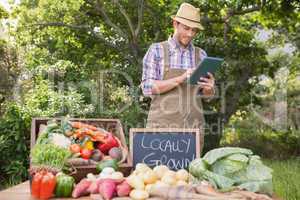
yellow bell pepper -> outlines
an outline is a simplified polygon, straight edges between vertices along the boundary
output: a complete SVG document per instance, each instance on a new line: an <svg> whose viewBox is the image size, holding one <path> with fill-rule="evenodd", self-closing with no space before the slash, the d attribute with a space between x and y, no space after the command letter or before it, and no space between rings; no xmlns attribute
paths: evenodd
<svg viewBox="0 0 300 200"><path fill-rule="evenodd" d="M84 147L85 148L91 150L95 149L94 148L93 142L90 140L89 140L85 142Z"/></svg>

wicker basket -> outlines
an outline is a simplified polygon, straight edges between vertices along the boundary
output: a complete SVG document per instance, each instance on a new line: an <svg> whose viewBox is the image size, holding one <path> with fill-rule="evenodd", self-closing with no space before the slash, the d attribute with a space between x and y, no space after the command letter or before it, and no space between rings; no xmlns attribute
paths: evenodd
<svg viewBox="0 0 300 200"><path fill-rule="evenodd" d="M128 152L128 148L126 142L125 137L122 126L119 120L117 119L83 119L73 118L69 120L72 121L78 121L82 122L102 128L114 134L117 138L119 143L122 148L123 156L121 160L119 162L119 171L120 171L126 176L130 174L132 168ZM33 147L35 143L39 133L40 127L42 125L46 125L48 121L54 119L52 118L35 118L32 120L31 129L31 148ZM87 166L75 166L71 175L75 178L76 182L80 181L83 178L89 173L93 173L95 174L97 173L96 169L96 165L89 165ZM60 118L55 118L55 120L60 121Z"/></svg>

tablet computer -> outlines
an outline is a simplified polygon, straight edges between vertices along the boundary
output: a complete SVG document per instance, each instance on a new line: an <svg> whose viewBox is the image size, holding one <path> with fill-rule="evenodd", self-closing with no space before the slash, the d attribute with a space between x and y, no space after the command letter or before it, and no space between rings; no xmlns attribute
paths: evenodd
<svg viewBox="0 0 300 200"><path fill-rule="evenodd" d="M224 60L225 59L214 57L205 57L199 65L187 80L187 83L191 84L196 85L200 78L201 77L206 77L208 74L208 72L214 74L217 70L222 64Z"/></svg>

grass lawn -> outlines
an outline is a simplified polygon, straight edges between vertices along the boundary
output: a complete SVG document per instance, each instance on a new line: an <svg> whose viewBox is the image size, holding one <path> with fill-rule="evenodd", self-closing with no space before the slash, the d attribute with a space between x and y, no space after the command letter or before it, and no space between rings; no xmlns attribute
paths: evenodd
<svg viewBox="0 0 300 200"><path fill-rule="evenodd" d="M285 200L300 200L300 157L298 158L281 161L277 160L264 160L264 163L273 169L273 185L275 194Z"/></svg>

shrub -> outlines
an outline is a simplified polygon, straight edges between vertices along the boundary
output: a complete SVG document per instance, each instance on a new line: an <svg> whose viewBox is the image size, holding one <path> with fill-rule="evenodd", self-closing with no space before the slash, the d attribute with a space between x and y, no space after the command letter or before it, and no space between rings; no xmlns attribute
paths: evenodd
<svg viewBox="0 0 300 200"><path fill-rule="evenodd" d="M0 175L1 177L0 188L5 184L13 185L27 179L27 170L29 163L28 154L29 156L30 135L30 131L31 117L23 110L15 104L8 104L6 111L0 121L0 167L1 171ZM6 181L5 183L2 181Z"/></svg>
<svg viewBox="0 0 300 200"><path fill-rule="evenodd" d="M278 158L287 159L296 156L300 156L300 151L299 147L300 143L300 130L293 129L283 130L275 130L268 126L263 123L252 114L248 112L237 112L237 114L233 116L230 123L227 127L224 132L225 132L221 142L221 146L237 146L251 149L254 153L264 157L265 158Z"/></svg>

